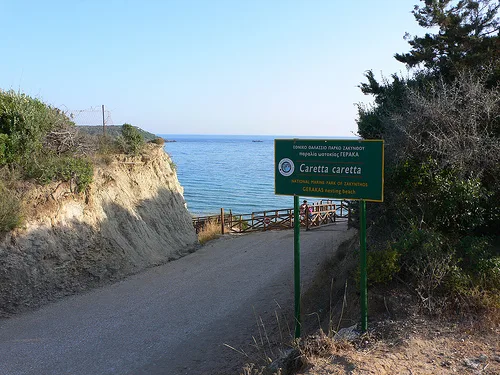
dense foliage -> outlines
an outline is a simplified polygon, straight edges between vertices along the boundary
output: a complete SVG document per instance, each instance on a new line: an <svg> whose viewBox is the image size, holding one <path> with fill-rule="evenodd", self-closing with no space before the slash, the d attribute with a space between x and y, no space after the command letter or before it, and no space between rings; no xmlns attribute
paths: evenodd
<svg viewBox="0 0 500 375"><path fill-rule="evenodd" d="M446 0L425 0L423 7L416 6L413 13L419 25L425 28L440 28L436 34L427 33L422 37L415 36L408 41L412 48L410 53L396 54L394 58L411 68L423 66L428 74L453 79L460 72L466 70L481 70L500 58L500 46L498 36L498 32L500 24L498 17L500 2L493 0L462 0L458 1ZM500 72L497 64L495 73L498 80Z"/></svg>
<svg viewBox="0 0 500 375"><path fill-rule="evenodd" d="M48 106L39 100L13 91L4 92L0 90L0 167L16 169L26 178L33 178L43 184L57 180L74 182L77 191L83 191L91 181L93 172L92 165L86 158L81 155L81 147L75 126L66 115L59 110Z"/></svg>
<svg viewBox="0 0 500 375"><path fill-rule="evenodd" d="M131 125L126 123L127 124L123 124L121 131L121 136L117 140L119 143L123 152L134 154L138 154L145 142L144 138L139 129Z"/></svg>
<svg viewBox="0 0 500 375"><path fill-rule="evenodd" d="M419 24L426 28L435 27L438 31L410 39L411 52L395 55L396 59L406 64L412 74L408 77L393 76L379 82L371 71L366 74L367 82L360 85L362 92L375 98L372 105L358 105L358 132L364 138L384 138L386 147L385 202L372 208L377 219L378 233L385 233L378 246L381 255L372 255L372 274L384 280L390 279L391 275L381 275L377 269L391 270L413 284L428 309L433 308L436 296L450 292L461 293L479 288L497 295L500 288L500 253L498 249L500 217L500 24L498 16L500 2L487 0L423 0L423 6L416 6L413 13ZM388 262L392 267L384 267Z"/></svg>
<svg viewBox="0 0 500 375"><path fill-rule="evenodd" d="M17 164L22 165L28 162L31 157L41 151L44 137L53 129L59 125L69 120L58 110L47 106L39 100L31 98L28 96L11 91L6 92L0 91L0 165L11 164Z"/></svg>
<svg viewBox="0 0 500 375"><path fill-rule="evenodd" d="M122 135L122 125L106 125L105 130L105 135L111 139L115 139ZM102 126L77 126L79 131L90 135L97 136L102 136L103 132ZM143 137L146 142L154 141L159 138L155 134L151 133L139 128L137 129Z"/></svg>
<svg viewBox="0 0 500 375"><path fill-rule="evenodd" d="M16 193L17 182L28 179L41 184L59 181L69 182L72 192L79 193L86 190L93 178L93 158L95 154L106 150L106 157L111 153L123 152L137 155L144 143L143 131L128 124L118 127L121 134L119 138L99 137L80 132L73 122L61 111L45 104L41 101L17 92L0 90L0 233L8 231L20 225L22 217L21 195Z"/></svg>

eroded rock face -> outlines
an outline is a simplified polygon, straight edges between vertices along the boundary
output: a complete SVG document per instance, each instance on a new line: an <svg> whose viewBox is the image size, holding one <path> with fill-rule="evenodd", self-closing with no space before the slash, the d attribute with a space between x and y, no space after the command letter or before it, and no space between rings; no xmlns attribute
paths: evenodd
<svg viewBox="0 0 500 375"><path fill-rule="evenodd" d="M185 206L183 192L170 159L160 146L148 145L147 154L139 157L115 156L109 165L95 166L94 181L86 193L79 195L71 194L71 184L56 184L47 187L30 190L26 195L29 207L24 227L8 233L0 241L0 313L10 313L41 305L51 300L112 281L150 267L182 256L195 249L197 241L190 216Z"/></svg>

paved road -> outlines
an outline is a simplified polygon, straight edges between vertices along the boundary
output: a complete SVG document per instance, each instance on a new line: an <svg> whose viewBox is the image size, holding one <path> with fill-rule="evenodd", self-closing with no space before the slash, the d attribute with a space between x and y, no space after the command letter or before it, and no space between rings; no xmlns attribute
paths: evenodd
<svg viewBox="0 0 500 375"><path fill-rule="evenodd" d="M212 242L193 254L134 276L115 284L81 295L73 296L35 311L0 321L0 375L55 375L146 374L150 375L205 374L235 374L247 358L223 345L225 343L239 349L247 347L258 334L255 315L270 324L278 310L279 316L290 315L293 308L293 231L278 231L236 236L228 236ZM353 235L343 223L301 233L303 285L307 285L322 259L331 254L339 243Z"/></svg>

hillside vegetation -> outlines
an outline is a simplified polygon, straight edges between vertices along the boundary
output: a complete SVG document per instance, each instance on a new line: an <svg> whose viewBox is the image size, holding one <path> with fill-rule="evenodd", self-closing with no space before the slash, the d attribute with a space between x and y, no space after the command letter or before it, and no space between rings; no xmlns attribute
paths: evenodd
<svg viewBox="0 0 500 375"><path fill-rule="evenodd" d="M77 126L79 131L93 136L103 136L103 126ZM122 126L112 125L105 125L105 134L109 137L114 139L119 138L122 134ZM147 141L152 141L158 138L155 134L151 133L137 127L139 134L143 137L144 141L149 142Z"/></svg>
<svg viewBox="0 0 500 375"><path fill-rule="evenodd" d="M145 132L129 124L113 128L113 136L92 135L82 131L60 110L45 104L39 100L17 92L0 90L0 234L21 225L23 218L22 197L28 183L44 185L54 181L70 182L72 193L80 193L86 190L92 181L94 164L108 161L108 155L117 153L138 154L145 142L144 137ZM152 139L158 143L164 141ZM148 140L152 137L148 134Z"/></svg>
<svg viewBox="0 0 500 375"><path fill-rule="evenodd" d="M374 105L359 105L358 132L364 139L385 139L385 203L369 206L372 223L369 260L369 281L373 284L397 279L411 286L426 311L433 313L452 306L454 311L483 308L499 318L500 298L500 253L499 249L500 207L500 70L499 2L486 0L427 1L412 11L419 25L437 31L421 37L408 38L411 48L410 52L394 56L412 72L407 78L395 74L378 82L371 70L366 74L367 82L360 85L362 92L374 98Z"/></svg>

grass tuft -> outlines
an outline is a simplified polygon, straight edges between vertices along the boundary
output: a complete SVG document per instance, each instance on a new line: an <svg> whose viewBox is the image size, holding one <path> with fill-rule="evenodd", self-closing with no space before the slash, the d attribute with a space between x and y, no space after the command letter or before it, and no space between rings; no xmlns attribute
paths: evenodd
<svg viewBox="0 0 500 375"><path fill-rule="evenodd" d="M5 187L0 180L0 233L4 233L21 226L23 218L22 215L22 208L21 201L10 191Z"/></svg>
<svg viewBox="0 0 500 375"><path fill-rule="evenodd" d="M218 238L221 234L221 228L220 224L214 221L210 221L206 223L198 234L198 239L200 244L204 244L209 241Z"/></svg>

